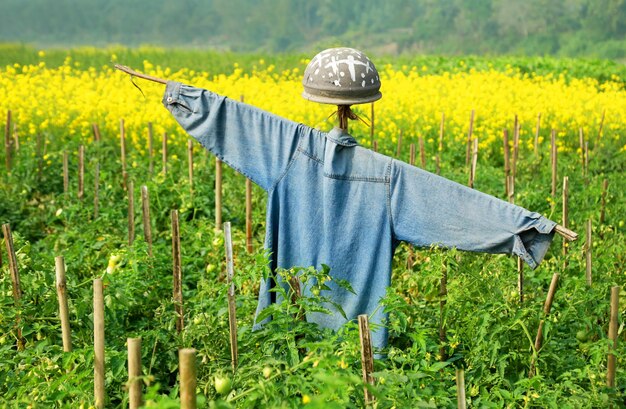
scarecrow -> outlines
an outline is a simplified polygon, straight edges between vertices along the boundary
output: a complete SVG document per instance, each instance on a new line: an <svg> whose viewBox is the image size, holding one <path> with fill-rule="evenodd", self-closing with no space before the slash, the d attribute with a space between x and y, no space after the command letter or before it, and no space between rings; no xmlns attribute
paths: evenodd
<svg viewBox="0 0 626 409"><path fill-rule="evenodd" d="M419 247L438 246L476 252L515 254L533 269L543 260L556 231L573 241L576 234L535 213L360 146L348 132L348 120L357 118L349 106L376 101L381 98L379 75L374 65L363 52L350 48L331 48L318 53L305 68L303 97L314 102L337 105L339 126L326 133L286 119L204 89L143 75L123 66L116 67L130 74L166 84L162 102L185 131L216 156L265 190L267 197L265 248L269 251L271 270L328 265L333 278L348 280L354 293L330 281L330 298L342 307L347 318L340 314L308 313L306 319L328 328L337 329L360 314L368 314L373 327L372 342L375 348L385 348L389 334L384 325L388 315L379 305L390 283L392 258L398 245L405 241ZM276 275L261 280L256 316L272 303L280 302L273 287L289 285Z"/></svg>

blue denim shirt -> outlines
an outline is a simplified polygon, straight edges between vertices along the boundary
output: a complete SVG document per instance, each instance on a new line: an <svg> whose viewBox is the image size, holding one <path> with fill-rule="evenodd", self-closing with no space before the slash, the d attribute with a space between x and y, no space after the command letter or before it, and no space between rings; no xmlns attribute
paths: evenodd
<svg viewBox="0 0 626 409"><path fill-rule="evenodd" d="M185 130L216 156L268 192L265 246L271 253L271 269L328 265L332 276L350 281L356 295L332 285L332 299L341 305L349 320L368 313L373 324L384 324L387 314L378 306L390 283L392 257L399 242L405 241L421 247L434 245L478 252L516 254L533 269L542 260L553 238L555 223L535 213L362 147L348 134L337 128L325 133L208 91L174 82L168 82L162 102ZM332 315L312 313L306 319L337 330L346 320L338 313ZM275 300L275 293L269 291L275 283L270 279L261 281L257 314ZM386 347L388 333L382 327L371 335L376 348Z"/></svg>

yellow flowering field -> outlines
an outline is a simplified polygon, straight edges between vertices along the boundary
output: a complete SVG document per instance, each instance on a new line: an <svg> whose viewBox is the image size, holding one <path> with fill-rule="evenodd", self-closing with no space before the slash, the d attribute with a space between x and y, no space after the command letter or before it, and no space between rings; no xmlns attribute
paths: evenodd
<svg viewBox="0 0 626 409"><path fill-rule="evenodd" d="M419 134L431 142L438 137L441 118L444 113L446 141L462 143L467 137L471 110L475 111L474 135L480 139L481 147L501 141L503 128L512 130L515 114L520 118L522 142L532 147L539 113L541 117L540 142L549 137L550 129L557 129L560 149L576 148L580 128L591 137L596 137L604 115L603 137L619 139L626 125L626 92L618 77L602 83L592 78L567 78L563 75L528 75L511 68L431 74L426 66L418 67L384 65L378 67L381 74L383 99L375 103L375 137L381 144L394 143L401 129L406 140L416 140ZM105 136L117 135L121 117L125 120L128 134L135 144L144 144L146 124L152 121L156 133L168 132L176 135L181 133L167 111L161 107L161 94L164 86L139 79L135 80L146 97L131 83L129 76L108 67L85 67L67 58L63 66L47 68L44 57L39 64L29 65L14 64L0 69L0 111L11 110L20 135L34 135L40 132L54 130L71 137L92 138L91 123L97 123ZM247 73L235 63L230 73L213 74L186 69L174 71L144 60L143 67L132 67L148 74L206 88L235 99L244 98L245 102L307 125L327 129L331 127L333 107L309 102L300 97L302 72L307 60L302 60L300 66L278 72L274 66L260 61L259 68ZM366 124L355 122L351 131L357 136L363 136L363 144L369 144L369 130ZM371 110L369 105L356 107L358 114L368 122ZM185 141L181 134L177 141Z"/></svg>

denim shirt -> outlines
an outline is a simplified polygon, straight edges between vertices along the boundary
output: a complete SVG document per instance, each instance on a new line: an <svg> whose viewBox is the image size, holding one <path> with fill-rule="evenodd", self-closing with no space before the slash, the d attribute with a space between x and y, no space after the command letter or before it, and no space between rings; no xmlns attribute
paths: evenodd
<svg viewBox="0 0 626 409"><path fill-rule="evenodd" d="M421 247L435 245L469 251L514 254L522 258L531 268L535 268L545 255L553 237L556 224L540 215L394 159L359 146L353 137L338 128L325 133L208 91L174 82L168 82L162 102L187 133L227 164L267 191L267 202L265 246L270 252L271 269L329 265L331 277L348 280L356 295L331 284L331 298L342 306L349 320L368 313L371 324L383 324L388 316L378 305L390 284L392 257L401 240ZM307 320L336 330L346 322L340 314L307 314ZM276 293L269 291L275 283L272 278L261 282L257 314L276 300ZM382 325L371 335L375 348L386 347L388 332Z"/></svg>

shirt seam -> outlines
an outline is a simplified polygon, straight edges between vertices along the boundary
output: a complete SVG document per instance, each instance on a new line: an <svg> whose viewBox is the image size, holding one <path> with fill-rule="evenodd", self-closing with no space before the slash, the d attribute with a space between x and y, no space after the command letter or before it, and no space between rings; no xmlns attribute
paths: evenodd
<svg viewBox="0 0 626 409"><path fill-rule="evenodd" d="M306 151L305 149L299 146L298 146L297 150L306 156L315 161L323 165L324 164L323 160Z"/></svg>
<svg viewBox="0 0 626 409"><path fill-rule="evenodd" d="M290 160L282 174L280 175L272 185L270 189L268 189L268 193L273 192L280 182L286 175L289 171L292 165L295 161L299 155L298 154L303 151L300 148L303 139L300 132L301 124L298 124L297 128L299 141L294 154Z"/></svg>
<svg viewBox="0 0 626 409"><path fill-rule="evenodd" d="M387 183L387 178L366 177L354 176L348 176L333 174L328 173L324 172L324 176L330 178L339 180L356 181L362 181L376 183Z"/></svg>

